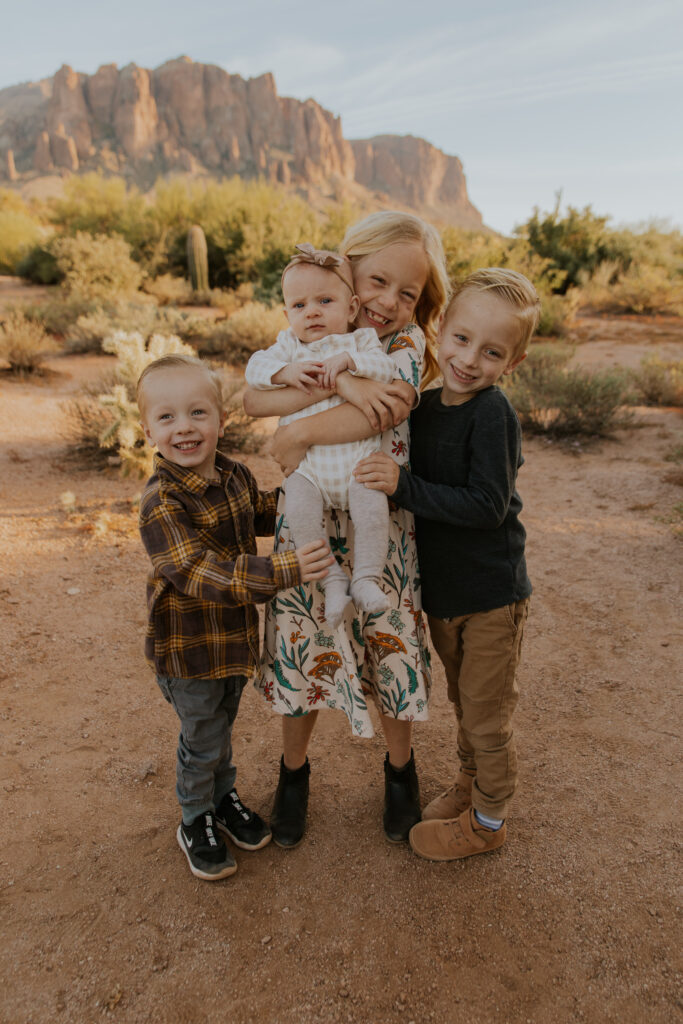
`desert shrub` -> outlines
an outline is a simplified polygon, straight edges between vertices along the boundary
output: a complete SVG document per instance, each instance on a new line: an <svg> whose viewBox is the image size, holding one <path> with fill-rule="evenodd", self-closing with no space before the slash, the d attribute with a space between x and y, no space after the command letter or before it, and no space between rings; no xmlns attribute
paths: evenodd
<svg viewBox="0 0 683 1024"><path fill-rule="evenodd" d="M191 303L195 294L189 281L183 278L166 273L154 278L144 281L143 287L145 292L155 297L161 306L170 305L185 305Z"/></svg>
<svg viewBox="0 0 683 1024"><path fill-rule="evenodd" d="M446 258L446 264L449 280L460 281L470 273L479 268L484 267L505 265L507 250L511 241L490 232L477 232L451 226L447 226L440 232Z"/></svg>
<svg viewBox="0 0 683 1024"><path fill-rule="evenodd" d="M532 251L523 239L511 239L489 233L479 233L451 227L442 230L442 236L448 273L452 282L462 281L468 274L481 267L499 266L513 269L525 275L536 287L542 302L542 308L538 334L545 337L565 335L574 318L579 305L579 294L559 294L566 277L566 272L553 266L551 260Z"/></svg>
<svg viewBox="0 0 683 1024"><path fill-rule="evenodd" d="M73 445L78 456L89 462L102 463L116 454L115 442L113 438L110 447L101 444L101 440L111 425L113 418L112 413L99 400L99 394L110 392L116 382L115 373L111 372L98 380L85 384L78 395L63 403L66 416L66 437Z"/></svg>
<svg viewBox="0 0 683 1024"><path fill-rule="evenodd" d="M204 320L180 311L172 307L158 307L150 302L128 302L121 300L90 307L81 313L64 331L66 350L72 352L93 352L105 350L104 343L107 338L120 332L133 332L141 334L146 340L156 334L165 335L175 335L188 340L201 329Z"/></svg>
<svg viewBox="0 0 683 1024"><path fill-rule="evenodd" d="M564 337L567 333L573 322L580 304L580 296L574 289L566 294L558 294L549 289L539 289L541 300L541 313L537 333L540 337Z"/></svg>
<svg viewBox="0 0 683 1024"><path fill-rule="evenodd" d="M3 209L0 205L0 274L19 274L22 261L44 235L43 229L29 214L20 210L10 209Z"/></svg>
<svg viewBox="0 0 683 1024"><path fill-rule="evenodd" d="M128 186L121 177L105 177L99 173L89 173L65 179L62 197L51 200L50 220L65 236L84 232L93 235L122 235L133 249L140 245L144 236L146 204L144 199L133 186Z"/></svg>
<svg viewBox="0 0 683 1024"><path fill-rule="evenodd" d="M635 398L638 403L649 405L676 406L683 406L683 361L666 361L655 355L642 360L639 369L631 372L631 376Z"/></svg>
<svg viewBox="0 0 683 1024"><path fill-rule="evenodd" d="M78 232L74 237L64 236L55 240L51 247L56 259L59 270L63 276L62 288L65 295L78 299L110 301L114 297L136 292L141 282L141 269L131 258L129 245L120 237L101 235L90 235L85 232Z"/></svg>
<svg viewBox="0 0 683 1024"><path fill-rule="evenodd" d="M625 390L623 376L609 372L593 373L567 367L573 349L567 346L533 346L527 358L504 382L506 392L517 412L523 427L535 433L542 433L557 437L582 435L589 436L607 436L614 430L628 421L628 415L624 412Z"/></svg>
<svg viewBox="0 0 683 1024"><path fill-rule="evenodd" d="M58 350L59 347L54 339L49 336L41 324L27 317L22 310L14 310L9 313L0 327L0 356L8 362L11 370L16 373L35 373L48 355Z"/></svg>
<svg viewBox="0 0 683 1024"><path fill-rule="evenodd" d="M241 283L236 289L225 290L216 288L209 291L208 297L208 304L215 308L219 309L228 317L247 304L254 301L254 285L250 282Z"/></svg>
<svg viewBox="0 0 683 1024"><path fill-rule="evenodd" d="M662 265L635 262L624 272L617 264L609 262L604 264L589 278L583 278L581 287L582 301L596 311L611 313L629 313L646 314L665 313L683 316L683 275L676 269Z"/></svg>
<svg viewBox="0 0 683 1024"><path fill-rule="evenodd" d="M48 332L63 338L67 337L71 329L81 316L91 314L97 310L98 304L94 301L79 297L66 296L61 292L46 302L40 303L29 303L24 306L24 311L27 317L33 321L41 323Z"/></svg>
<svg viewBox="0 0 683 1024"><path fill-rule="evenodd" d="M625 269L631 264L632 252L627 238L607 228L608 217L595 215L589 205L582 210L570 206L563 216L560 212L560 195L552 212L541 213L537 207L526 223L516 229L517 236L522 239L533 253L548 261L551 270L563 272L564 276L560 283L553 286L553 290L563 295L568 289L580 285L582 276L592 274L601 263L616 262Z"/></svg>
<svg viewBox="0 0 683 1024"><path fill-rule="evenodd" d="M47 285L58 284L63 280L63 276L58 266L57 261L49 243L45 244L41 243L33 246L27 250L25 254L18 262L16 268L16 274L36 284Z"/></svg>
<svg viewBox="0 0 683 1024"><path fill-rule="evenodd" d="M228 363L239 364L246 361L252 353L259 349L269 347L275 340L278 332L286 327L286 321L281 308L272 308L258 302L248 302L225 320L211 323L205 320L202 336L194 336L199 352L210 355L221 355Z"/></svg>
<svg viewBox="0 0 683 1024"><path fill-rule="evenodd" d="M218 449L229 454L236 452L248 453L260 451L263 441L254 431L254 423L252 418L245 413L242 401L242 389L239 384L224 390L224 403L226 414L223 437L219 440Z"/></svg>

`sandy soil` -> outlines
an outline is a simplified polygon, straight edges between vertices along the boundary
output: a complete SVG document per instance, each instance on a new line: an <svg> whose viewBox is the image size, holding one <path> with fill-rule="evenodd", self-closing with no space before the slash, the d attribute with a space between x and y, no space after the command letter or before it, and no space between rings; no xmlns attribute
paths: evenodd
<svg viewBox="0 0 683 1024"><path fill-rule="evenodd" d="M517 718L522 777L503 850L464 862L434 865L384 841L381 825L383 744L351 739L344 716L323 715L313 742L309 833L299 849L238 853L238 875L214 885L193 879L175 842L174 755L177 727L143 659L145 557L138 542L133 501L141 484L74 465L64 439L64 400L109 363L94 356L52 360L53 375L36 384L1 379L0 502L0 621L2 705L0 712L0 786L4 827L0 841L0 1020L3 1024L86 1023L110 1018L131 1024L249 1024L451 1024L604 1022L670 1024L680 1015L678 869L680 785L676 684L681 668L680 542L669 519L682 496L665 457L683 438L680 411L640 409L637 427L597 446L569 449L530 439L521 478L534 597L521 674L522 699ZM234 732L240 792L267 815L276 781L280 724L249 687ZM424 801L435 795L453 773L454 731L438 666L431 719L416 730L415 750ZM683 332L667 324L667 339L645 329L634 338L627 322L592 320L578 359L605 366L615 345L621 362L666 344L682 358ZM247 459L264 486L277 482L278 471L266 456ZM60 496L73 491L76 508L65 509Z"/></svg>

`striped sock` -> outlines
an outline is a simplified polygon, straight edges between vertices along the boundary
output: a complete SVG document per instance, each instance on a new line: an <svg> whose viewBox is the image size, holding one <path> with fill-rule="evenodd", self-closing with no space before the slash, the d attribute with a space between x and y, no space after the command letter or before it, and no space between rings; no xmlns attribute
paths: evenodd
<svg viewBox="0 0 683 1024"><path fill-rule="evenodd" d="M476 809L474 809L474 817L479 824L494 832L499 830L502 826L504 822L504 819L496 819L483 814Z"/></svg>

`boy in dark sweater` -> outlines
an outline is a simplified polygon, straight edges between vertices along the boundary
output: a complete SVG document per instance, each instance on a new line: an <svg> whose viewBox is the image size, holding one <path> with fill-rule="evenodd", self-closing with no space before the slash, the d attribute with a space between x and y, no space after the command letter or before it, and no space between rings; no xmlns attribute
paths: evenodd
<svg viewBox="0 0 683 1024"><path fill-rule="evenodd" d="M521 458L521 431L516 414L497 382L521 363L538 322L540 302L533 286L524 276L508 269L489 268L472 273L457 289L441 320L438 358L444 386L426 392L411 416L411 471L378 452L357 466L356 477L368 487L386 492L394 502L415 512L423 607L427 611L432 642L446 669L449 699L453 702L457 719L459 768L453 785L423 809L422 820L412 828L409 839L414 852L430 860L453 860L498 848L505 842L507 809L515 789L517 772L512 716L518 697L516 674L531 588L524 559L525 531L518 518L522 505L515 488Z"/></svg>

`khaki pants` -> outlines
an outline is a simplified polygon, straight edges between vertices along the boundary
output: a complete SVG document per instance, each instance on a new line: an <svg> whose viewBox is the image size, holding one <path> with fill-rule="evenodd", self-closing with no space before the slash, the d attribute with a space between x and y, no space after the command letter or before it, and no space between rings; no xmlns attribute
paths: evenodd
<svg viewBox="0 0 683 1024"><path fill-rule="evenodd" d="M476 772L472 793L473 806L482 813L495 818L505 818L516 785L517 761L512 725L512 717L519 695L516 679L529 600L525 599L501 608L444 620L428 616L432 643L446 670L449 699L454 705L458 726L458 753L463 769Z"/></svg>

